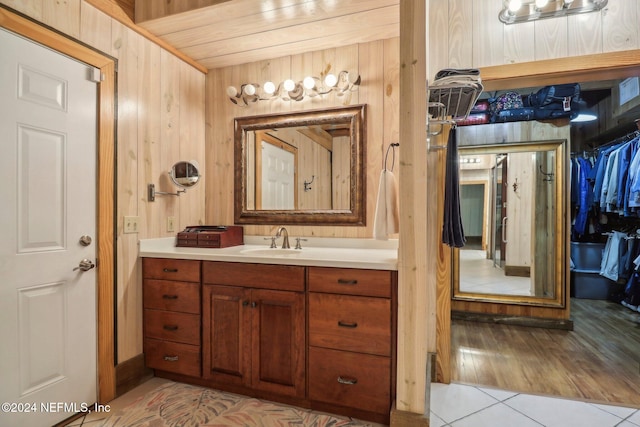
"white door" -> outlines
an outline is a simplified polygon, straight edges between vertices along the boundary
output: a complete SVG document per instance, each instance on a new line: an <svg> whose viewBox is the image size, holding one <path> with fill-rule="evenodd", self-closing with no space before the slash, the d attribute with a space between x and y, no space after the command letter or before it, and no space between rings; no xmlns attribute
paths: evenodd
<svg viewBox="0 0 640 427"><path fill-rule="evenodd" d="M294 198L295 184L295 155L291 152L271 144L262 140L262 209L266 210L277 209L295 209L295 196Z"/></svg>
<svg viewBox="0 0 640 427"><path fill-rule="evenodd" d="M96 198L96 83L89 81L90 67L0 29L0 201L0 353L0 402L5 402L0 413L0 426L40 426L51 425L96 402L96 269L72 271L84 259L95 262ZM82 245L80 236L87 236L93 240L89 245Z"/></svg>

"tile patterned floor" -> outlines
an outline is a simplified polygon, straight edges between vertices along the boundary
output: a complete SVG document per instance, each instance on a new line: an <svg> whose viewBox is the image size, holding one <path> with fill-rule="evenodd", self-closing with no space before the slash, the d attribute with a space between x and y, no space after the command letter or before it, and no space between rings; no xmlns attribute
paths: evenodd
<svg viewBox="0 0 640 427"><path fill-rule="evenodd" d="M580 401L517 393L494 389L458 384L433 384L431 390L430 427L579 427L640 427L640 410L633 408L594 404Z"/></svg>
<svg viewBox="0 0 640 427"><path fill-rule="evenodd" d="M507 391L460 384L433 384L431 388L430 427L593 427L640 427L640 410L634 408L604 405L572 400L517 393ZM137 401L143 401L146 394L166 385L166 380L154 378L112 402L110 413L91 414L84 418L75 421L68 426L76 427L101 427L111 425L114 416ZM259 426L275 425L264 421ZM301 426L301 424L276 424L281 425ZM141 427L152 424L133 424ZM222 424L228 426L235 424Z"/></svg>

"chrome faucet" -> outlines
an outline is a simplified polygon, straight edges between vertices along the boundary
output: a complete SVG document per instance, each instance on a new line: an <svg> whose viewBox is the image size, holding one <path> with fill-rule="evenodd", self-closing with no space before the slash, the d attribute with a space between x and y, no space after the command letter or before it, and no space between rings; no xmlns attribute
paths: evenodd
<svg viewBox="0 0 640 427"><path fill-rule="evenodd" d="M282 226L278 228L275 238L279 238L283 234L283 238L282 249L290 249L290 246L288 236L288 232L284 226Z"/></svg>

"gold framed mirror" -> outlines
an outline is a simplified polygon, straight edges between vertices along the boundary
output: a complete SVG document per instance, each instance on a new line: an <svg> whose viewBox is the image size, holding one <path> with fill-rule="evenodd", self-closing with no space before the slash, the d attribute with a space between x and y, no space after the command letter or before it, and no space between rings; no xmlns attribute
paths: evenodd
<svg viewBox="0 0 640 427"><path fill-rule="evenodd" d="M309 111L241 117L234 119L235 198L234 203L234 219L236 224L298 224L329 225L366 225L366 189L364 164L366 141L366 104Z"/></svg>
<svg viewBox="0 0 640 427"><path fill-rule="evenodd" d="M566 264L567 202L567 141L553 140L459 147L461 213L468 242L464 247L453 251L453 298L457 300L560 307L564 306L567 268Z"/></svg>

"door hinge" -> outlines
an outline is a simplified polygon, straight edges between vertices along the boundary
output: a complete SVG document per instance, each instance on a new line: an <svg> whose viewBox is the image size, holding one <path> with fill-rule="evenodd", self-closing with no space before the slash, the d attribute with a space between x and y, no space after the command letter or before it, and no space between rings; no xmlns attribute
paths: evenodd
<svg viewBox="0 0 640 427"><path fill-rule="evenodd" d="M93 82L98 83L104 80L104 76L100 69L99 68L91 67L90 69L90 73L89 80Z"/></svg>

